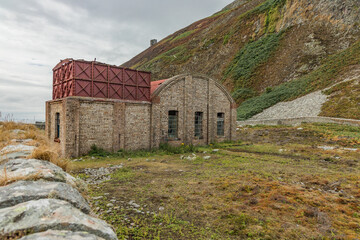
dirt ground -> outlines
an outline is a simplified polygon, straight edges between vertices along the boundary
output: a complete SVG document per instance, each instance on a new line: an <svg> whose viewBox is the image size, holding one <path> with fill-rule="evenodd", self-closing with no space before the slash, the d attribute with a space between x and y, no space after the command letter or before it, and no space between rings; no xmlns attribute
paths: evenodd
<svg viewBox="0 0 360 240"><path fill-rule="evenodd" d="M224 143L191 149L183 147L183 153L173 154L166 151L135 152L124 155L97 153L75 160L72 167L73 173L89 182L89 197L94 213L114 226L119 239L359 239L360 232L360 128L329 124L305 124L297 127L284 126L278 127L261 126L240 128L238 132L241 141Z"/></svg>

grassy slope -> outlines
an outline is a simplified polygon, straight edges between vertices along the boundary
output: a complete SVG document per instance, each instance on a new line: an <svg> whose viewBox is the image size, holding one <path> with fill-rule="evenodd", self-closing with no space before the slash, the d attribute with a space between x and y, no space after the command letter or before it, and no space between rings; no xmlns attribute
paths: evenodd
<svg viewBox="0 0 360 240"><path fill-rule="evenodd" d="M151 153L142 157L133 155L132 159L116 157L85 157L83 162L74 162L74 170L80 174L82 168L107 166L122 163L124 167L113 173L110 181L90 186L92 197L103 196L91 201L93 207L102 218L113 225L120 239L333 239L352 239L360 234L359 181L359 153L343 149L343 147L360 147L360 137L358 128L328 124L302 124L302 130L291 127L254 127L239 130L242 142L221 144L214 146L199 148L194 160L182 159L181 154ZM322 145L337 147L327 151L318 149ZM220 152L212 152L212 148L219 148ZM80 176L87 178L91 177L81 172ZM204 160L203 156L211 156L210 160ZM140 205L136 208L131 202ZM193 156L190 152L184 156Z"/></svg>
<svg viewBox="0 0 360 240"><path fill-rule="evenodd" d="M328 24L328 18L314 20L306 14L309 2L299 0L290 2L285 0L255 0L251 1L245 1L237 7L232 9L226 9L176 32L127 62L124 66L152 71L154 80L167 78L177 74L188 72L199 72L222 81L239 104L243 103L239 109L239 119L246 119L280 101L284 101L330 85L331 81L345 69L353 64L358 64L356 55L358 50L358 43L352 46L353 53L345 51L347 55L343 57L340 52L343 41L337 36L345 34L344 26L343 33L335 25ZM292 8L298 8L301 13L299 21L304 18L309 18L309 24L296 25L288 28L281 28L284 18L288 17ZM359 36L352 36L348 42L354 44ZM357 113L340 115L356 119ZM330 111L326 111L325 115L336 116ZM351 11L360 11L355 8ZM318 54L313 53L320 49ZM322 70L317 70L320 65ZM350 60L345 58L351 56ZM336 101L332 101L337 105Z"/></svg>
<svg viewBox="0 0 360 240"><path fill-rule="evenodd" d="M291 100L316 90L322 89L335 83L335 79L352 65L356 65L360 63L360 40L346 50L331 56L324 60L322 65L317 69L310 73L299 78L283 84L281 84L275 87L270 91L264 93L259 96L249 99L242 103L238 109L238 119L242 120L249 118L254 115L261 112L265 109L274 105L279 102L284 101ZM324 115L329 116L351 118L360 118L358 111L355 106L359 104L359 99L355 97L352 104L355 111L348 111L345 113L341 111L342 114L334 112L330 112L332 107L336 106L336 108L343 108L343 104L339 104L339 102L332 100L330 107L327 102ZM338 85L337 90L343 94L347 91L345 87L347 84L342 85ZM356 91L354 95L356 97Z"/></svg>

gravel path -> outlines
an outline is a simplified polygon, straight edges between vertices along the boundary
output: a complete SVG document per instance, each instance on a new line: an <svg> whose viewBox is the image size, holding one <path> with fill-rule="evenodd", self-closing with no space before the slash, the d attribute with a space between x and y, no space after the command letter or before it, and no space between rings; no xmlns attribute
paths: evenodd
<svg viewBox="0 0 360 240"><path fill-rule="evenodd" d="M249 119L250 120L273 119L298 118L301 117L315 117L319 115L321 111L321 107L327 100L327 96L320 91L314 92L289 102L281 102L271 107L256 115Z"/></svg>

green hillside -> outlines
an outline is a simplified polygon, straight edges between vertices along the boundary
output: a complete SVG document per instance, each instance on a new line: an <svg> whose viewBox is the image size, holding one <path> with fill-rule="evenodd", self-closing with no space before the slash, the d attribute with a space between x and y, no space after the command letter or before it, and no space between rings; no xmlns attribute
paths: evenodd
<svg viewBox="0 0 360 240"><path fill-rule="evenodd" d="M359 68L360 62L359 45L360 27L360 8L357 0L338 1L274 0L237 0L217 13L209 17L198 21L185 28L178 31L128 61L124 66L153 72L153 80L163 79L182 73L202 73L222 82L231 93L239 105L238 114L238 119L246 119L279 102L294 99L316 90L323 89L343 80L350 69ZM360 118L356 108L360 102L358 98L350 97L358 92L346 90L346 85L340 85L340 89L335 92L329 93L329 103L325 104L321 115L352 118ZM340 102L345 103L355 110L350 113L342 111L334 111Z"/></svg>

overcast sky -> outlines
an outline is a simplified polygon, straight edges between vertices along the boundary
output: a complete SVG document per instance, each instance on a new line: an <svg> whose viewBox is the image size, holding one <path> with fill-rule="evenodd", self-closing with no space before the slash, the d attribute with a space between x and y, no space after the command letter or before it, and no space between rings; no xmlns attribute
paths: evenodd
<svg viewBox="0 0 360 240"><path fill-rule="evenodd" d="M97 61L118 65L122 64L144 50L149 47L149 40L155 38L160 40L178 30L196 21L213 14L232 2L231 0L137 0L0 0L0 110L2 118L11 115L14 120L45 121L45 101L50 100L52 96L52 69L61 59L70 58L92 60L96 57Z"/></svg>

